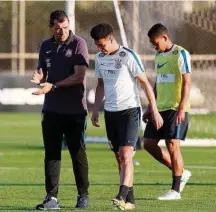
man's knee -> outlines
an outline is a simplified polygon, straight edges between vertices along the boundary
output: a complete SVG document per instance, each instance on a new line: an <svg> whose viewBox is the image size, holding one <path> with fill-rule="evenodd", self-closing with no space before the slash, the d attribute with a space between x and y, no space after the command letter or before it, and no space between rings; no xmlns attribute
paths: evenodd
<svg viewBox="0 0 216 212"><path fill-rule="evenodd" d="M120 147L120 159L122 162L129 161L133 161L133 155L134 147L124 146L125 147Z"/></svg>
<svg viewBox="0 0 216 212"><path fill-rule="evenodd" d="M179 146L180 141L177 139L168 139L170 140L166 140L166 142L167 148L170 153L173 153L177 151L180 151L180 144Z"/></svg>

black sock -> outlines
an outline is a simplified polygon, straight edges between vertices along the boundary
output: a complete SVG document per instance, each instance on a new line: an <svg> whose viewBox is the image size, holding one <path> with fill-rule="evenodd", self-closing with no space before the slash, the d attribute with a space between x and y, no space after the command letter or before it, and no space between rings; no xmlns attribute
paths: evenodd
<svg viewBox="0 0 216 212"><path fill-rule="evenodd" d="M180 184L181 176L173 176L172 190L174 190L178 192L179 192L180 188Z"/></svg>
<svg viewBox="0 0 216 212"><path fill-rule="evenodd" d="M125 202L126 200L126 198L128 194L128 191L129 187L125 185L120 185L119 194L118 193L117 198L122 198Z"/></svg>
<svg viewBox="0 0 216 212"><path fill-rule="evenodd" d="M131 202L129 203L135 204L134 196L134 192L133 187L129 187L128 192L128 194L126 198L126 202Z"/></svg>

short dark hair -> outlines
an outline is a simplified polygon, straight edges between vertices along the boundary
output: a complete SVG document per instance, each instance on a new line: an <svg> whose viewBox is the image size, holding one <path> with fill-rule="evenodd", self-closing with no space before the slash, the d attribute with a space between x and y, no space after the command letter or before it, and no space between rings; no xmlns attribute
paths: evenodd
<svg viewBox="0 0 216 212"><path fill-rule="evenodd" d="M52 27L53 27L54 23L55 19L56 20L61 23L64 22L65 18L67 18L69 22L69 19L65 11L60 10L57 10L53 11L50 15L49 26Z"/></svg>
<svg viewBox="0 0 216 212"><path fill-rule="evenodd" d="M168 31L166 27L160 23L156 23L158 24L153 25L149 31L148 32L148 37L150 38L157 37L164 34L168 34Z"/></svg>
<svg viewBox="0 0 216 212"><path fill-rule="evenodd" d="M113 35L113 29L111 25L107 23L103 23L99 24L93 27L91 30L90 34L93 39L96 40L102 39L108 37L109 35Z"/></svg>

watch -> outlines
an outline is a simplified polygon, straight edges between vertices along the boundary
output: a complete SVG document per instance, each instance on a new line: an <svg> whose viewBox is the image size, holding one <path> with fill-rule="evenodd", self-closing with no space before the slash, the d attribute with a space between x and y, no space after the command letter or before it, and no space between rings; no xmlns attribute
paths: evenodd
<svg viewBox="0 0 216 212"><path fill-rule="evenodd" d="M54 91L58 88L57 87L54 83L52 86L52 89L50 90Z"/></svg>

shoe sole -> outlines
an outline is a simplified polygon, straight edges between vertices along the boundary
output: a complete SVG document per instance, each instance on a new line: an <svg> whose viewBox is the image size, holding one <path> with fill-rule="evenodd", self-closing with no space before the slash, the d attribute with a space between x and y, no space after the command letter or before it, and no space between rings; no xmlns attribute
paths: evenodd
<svg viewBox="0 0 216 212"><path fill-rule="evenodd" d="M136 208L137 207L133 204L130 204L126 203L125 206L125 210L132 210Z"/></svg>
<svg viewBox="0 0 216 212"><path fill-rule="evenodd" d="M39 208L35 209L38 210L45 210L43 211L52 210L60 210L62 208L53 208L49 209Z"/></svg>
<svg viewBox="0 0 216 212"><path fill-rule="evenodd" d="M169 201L174 200L181 200L181 198L171 199L159 198L157 198L157 200L164 201L168 201L171 200Z"/></svg>
<svg viewBox="0 0 216 212"><path fill-rule="evenodd" d="M88 206L84 207L76 207L74 208L83 209L88 208Z"/></svg>

